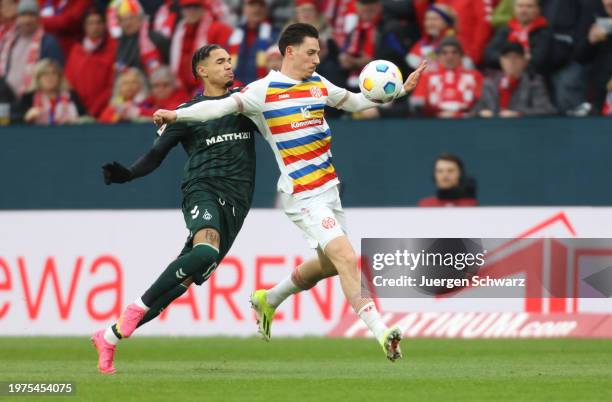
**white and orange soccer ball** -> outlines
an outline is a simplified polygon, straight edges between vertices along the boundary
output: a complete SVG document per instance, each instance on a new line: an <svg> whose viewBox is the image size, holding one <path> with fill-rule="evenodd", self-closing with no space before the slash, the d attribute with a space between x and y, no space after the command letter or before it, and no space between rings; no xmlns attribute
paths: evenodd
<svg viewBox="0 0 612 402"><path fill-rule="evenodd" d="M359 86L362 94L368 99L374 102L383 103L391 102L400 92L403 85L402 75L399 69L394 63L384 60L374 60L367 64L362 70L359 76Z"/></svg>

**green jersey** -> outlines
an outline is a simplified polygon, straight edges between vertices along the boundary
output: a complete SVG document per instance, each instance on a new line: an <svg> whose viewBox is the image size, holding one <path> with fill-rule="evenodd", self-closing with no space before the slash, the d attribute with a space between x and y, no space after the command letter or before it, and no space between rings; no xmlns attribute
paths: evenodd
<svg viewBox="0 0 612 402"><path fill-rule="evenodd" d="M257 129L250 119L242 115L229 115L221 118L205 122L176 122L166 127L156 140L154 148L158 147L169 150L180 142L189 157L185 165L181 186L184 196L199 190L210 191L218 195L222 199L246 210L250 208L254 189L255 175L255 136ZM235 89L220 97L207 97L200 94L178 108L187 107L204 100L211 100L224 98L239 90Z"/></svg>

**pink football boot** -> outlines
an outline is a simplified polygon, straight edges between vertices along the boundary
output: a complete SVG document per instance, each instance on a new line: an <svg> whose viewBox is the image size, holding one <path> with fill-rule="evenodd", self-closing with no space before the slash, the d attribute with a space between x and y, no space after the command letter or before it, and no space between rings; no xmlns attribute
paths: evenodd
<svg viewBox="0 0 612 402"><path fill-rule="evenodd" d="M118 320L116 326L117 330L124 339L130 337L133 332L136 328L138 324L143 318L146 312L143 308L139 307L135 304L131 303L121 315Z"/></svg>
<svg viewBox="0 0 612 402"><path fill-rule="evenodd" d="M92 343L96 348L98 352L98 368L101 374L114 374L116 370L113 365L114 356L116 345L111 344L107 342L104 338L104 334L105 330L101 329L94 334L91 339Z"/></svg>

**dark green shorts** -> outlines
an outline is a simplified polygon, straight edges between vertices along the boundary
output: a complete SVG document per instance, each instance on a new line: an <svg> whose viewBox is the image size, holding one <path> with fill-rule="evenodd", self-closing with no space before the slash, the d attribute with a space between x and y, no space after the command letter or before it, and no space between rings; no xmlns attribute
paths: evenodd
<svg viewBox="0 0 612 402"><path fill-rule="evenodd" d="M189 252L193 247L192 241L195 234L202 229L211 228L216 230L220 234L219 262L223 259L230 249L240 230L246 217L248 211L244 211L230 204L212 192L199 190L191 193L184 197L182 206L182 210L189 235L182 251L181 256Z"/></svg>

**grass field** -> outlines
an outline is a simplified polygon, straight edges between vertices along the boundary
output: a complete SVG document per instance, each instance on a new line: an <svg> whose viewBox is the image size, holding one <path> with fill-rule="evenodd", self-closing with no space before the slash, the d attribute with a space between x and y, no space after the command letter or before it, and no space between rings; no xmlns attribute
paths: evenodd
<svg viewBox="0 0 612 402"><path fill-rule="evenodd" d="M372 340L303 338L299 339L274 339L269 345L259 339L215 338L133 338L118 346L116 362L117 375L104 376L97 374L95 350L86 338L20 338L0 337L0 381L71 381L76 383L76 396L35 398L46 402L55 401L266 401L373 401L612 401L612 341L601 340L405 340L403 344L405 358L394 365L387 361ZM34 400L34 397L0 397L0 400Z"/></svg>

